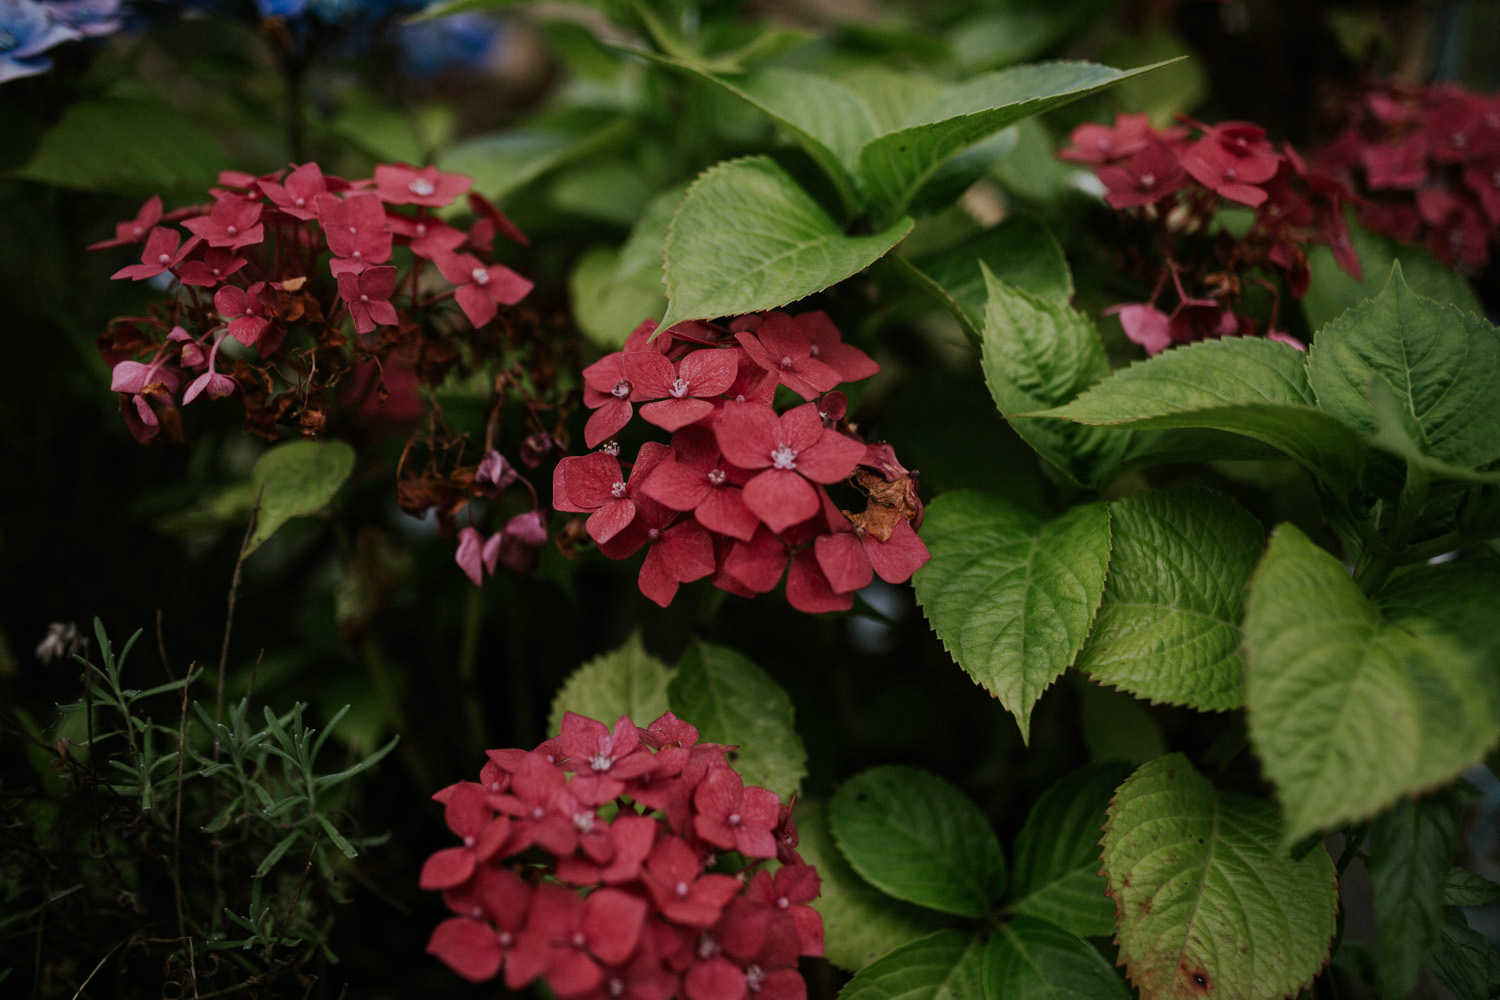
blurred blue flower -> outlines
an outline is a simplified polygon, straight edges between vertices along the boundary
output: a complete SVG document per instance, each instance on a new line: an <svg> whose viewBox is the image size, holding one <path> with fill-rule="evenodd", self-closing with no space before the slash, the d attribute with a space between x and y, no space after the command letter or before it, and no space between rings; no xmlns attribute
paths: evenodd
<svg viewBox="0 0 1500 1000"><path fill-rule="evenodd" d="M58 44L82 37L81 31L53 19L46 5L30 0L0 0L0 83L22 77L39 74L51 68L51 60L39 54Z"/></svg>
<svg viewBox="0 0 1500 1000"><path fill-rule="evenodd" d="M43 4L54 19L88 37L96 37L114 33L122 27L122 0L55 0Z"/></svg>
<svg viewBox="0 0 1500 1000"><path fill-rule="evenodd" d="M424 21L404 26L399 35L402 68L408 75L419 78L431 78L447 72L474 72L484 69L490 62L503 34L503 27L498 21L479 13L465 13L430 21Z"/></svg>

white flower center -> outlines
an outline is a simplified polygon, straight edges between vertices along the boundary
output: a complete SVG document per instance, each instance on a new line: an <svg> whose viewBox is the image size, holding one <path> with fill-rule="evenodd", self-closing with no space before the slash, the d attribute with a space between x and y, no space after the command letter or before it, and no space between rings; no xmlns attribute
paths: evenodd
<svg viewBox="0 0 1500 1000"><path fill-rule="evenodd" d="M617 398L624 398L629 396L632 390L632 384L627 380L622 379L616 383L611 390L611 394Z"/></svg>
<svg viewBox="0 0 1500 1000"><path fill-rule="evenodd" d="M792 367L793 359L789 356L784 356L779 363L780 367L784 369Z"/></svg>
<svg viewBox="0 0 1500 1000"><path fill-rule="evenodd" d="M1139 181L1140 188L1149 189L1155 185L1156 179L1153 174L1148 172L1140 176Z"/></svg>
<svg viewBox="0 0 1500 1000"><path fill-rule="evenodd" d="M684 898L688 896L690 888L687 882L683 881L679 881L674 888L675 895L680 898Z"/></svg>
<svg viewBox="0 0 1500 1000"><path fill-rule="evenodd" d="M589 758L588 762L593 771L600 772L608 771L612 766L615 760L613 757L601 752L595 754Z"/></svg>
<svg viewBox="0 0 1500 1000"><path fill-rule="evenodd" d="M237 235L238 231L237 227L231 224L226 227L226 233L231 236Z"/></svg>
<svg viewBox="0 0 1500 1000"><path fill-rule="evenodd" d="M709 471L707 475L708 480L713 486L721 485L726 481L727 477L726 473L720 469L716 468Z"/></svg>
<svg viewBox="0 0 1500 1000"><path fill-rule="evenodd" d="M435 187L433 183L425 178L418 177L414 179L407 185L410 192L420 197L426 197L432 195L435 191Z"/></svg>
<svg viewBox="0 0 1500 1000"><path fill-rule="evenodd" d="M584 812L575 814L572 818L572 822L575 828L584 833L590 833L594 824L594 818L592 814Z"/></svg>
<svg viewBox="0 0 1500 1000"><path fill-rule="evenodd" d="M482 286L487 284L490 278L486 269L477 267L471 271L471 278L474 283Z"/></svg>
<svg viewBox="0 0 1500 1000"><path fill-rule="evenodd" d="M772 451L770 457L774 468L792 470L796 468L797 452L786 445L781 445Z"/></svg>
<svg viewBox="0 0 1500 1000"><path fill-rule="evenodd" d="M732 813L727 818L726 822L732 827L740 825L741 821L741 816L737 813Z"/></svg>
<svg viewBox="0 0 1500 1000"><path fill-rule="evenodd" d="M623 481L616 481L611 486L611 495L617 499L622 499L627 496L628 490L626 483Z"/></svg>
<svg viewBox="0 0 1500 1000"><path fill-rule="evenodd" d="M681 378L677 378L673 383L669 391L670 395L675 398L682 398L688 394L689 385L688 382Z"/></svg>

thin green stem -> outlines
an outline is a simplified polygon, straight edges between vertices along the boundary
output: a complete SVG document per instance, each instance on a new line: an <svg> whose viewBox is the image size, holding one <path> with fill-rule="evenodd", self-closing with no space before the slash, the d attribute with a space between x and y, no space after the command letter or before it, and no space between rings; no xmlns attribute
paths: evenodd
<svg viewBox="0 0 1500 1000"><path fill-rule="evenodd" d="M1395 569L1406 561L1406 543L1426 502L1430 481L1430 475L1414 463L1408 463L1406 478L1397 510L1396 521L1380 549L1365 551L1355 572L1355 580L1365 594L1372 595L1378 592Z"/></svg>

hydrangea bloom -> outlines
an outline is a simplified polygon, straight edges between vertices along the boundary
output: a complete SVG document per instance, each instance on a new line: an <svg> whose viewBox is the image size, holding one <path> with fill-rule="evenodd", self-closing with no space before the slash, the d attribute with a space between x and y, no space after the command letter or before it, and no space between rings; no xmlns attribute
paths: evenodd
<svg viewBox="0 0 1500 1000"><path fill-rule="evenodd" d="M1305 295L1310 278L1306 248L1315 242L1329 245L1339 266L1357 278L1361 273L1341 211L1349 193L1337 179L1308 168L1291 147L1276 149L1259 126L1246 122L1205 124L1183 119L1184 125L1154 129L1145 114L1120 114L1113 125L1088 124L1077 127L1059 158L1090 166L1105 189L1104 200L1146 227L1162 261L1154 275L1154 288L1147 302L1111 306L1127 336L1152 355L1177 344L1209 338L1258 334L1297 343L1277 328L1278 287L1267 278L1279 276L1296 299ZM1241 302L1247 285L1263 286L1273 295L1269 317L1261 325L1245 313ZM1221 228L1215 217L1226 201L1255 211L1249 228L1232 236Z"/></svg>
<svg viewBox="0 0 1500 1000"><path fill-rule="evenodd" d="M676 596L678 585L707 577L719 588L747 596L772 590L785 575L787 599L802 611L845 610L876 571L889 582L904 582L929 558L915 531L922 511L912 474L898 463L888 445L867 446L844 418L848 400L834 386L873 375L880 367L859 348L845 343L825 312L771 313L741 317L725 328L702 323L683 324L652 339L656 324L648 321L631 334L622 350L605 356L584 370L583 402L593 410L585 429L585 442L601 451L562 459L554 475L553 507L588 516L585 531L609 558L624 558L649 545L637 579L642 593L664 607ZM615 439L637 415L645 422L672 433L671 443L647 442L633 463L622 462ZM828 488L848 481L864 497L865 511L842 511L829 497ZM779 414L772 404L778 385L808 400ZM892 544L893 518L906 526ZM847 534L830 549L824 539Z"/></svg>
<svg viewBox="0 0 1500 1000"><path fill-rule="evenodd" d="M765 788L746 786L727 760L728 747L700 742L697 729L669 712L644 729L624 715L611 727L569 712L558 735L532 751L492 750L478 781L456 783L434 794L460 843L430 856L419 877L423 888L440 891L453 915L436 926L426 949L470 982L501 978L513 990L542 979L560 999L634 997L638 1000L742 1000L749 995L794 1000L807 996L797 959L823 955L823 922L811 904L819 893L819 876L797 853L791 807ZM722 850L736 850L743 864L738 873L720 869Z"/></svg>

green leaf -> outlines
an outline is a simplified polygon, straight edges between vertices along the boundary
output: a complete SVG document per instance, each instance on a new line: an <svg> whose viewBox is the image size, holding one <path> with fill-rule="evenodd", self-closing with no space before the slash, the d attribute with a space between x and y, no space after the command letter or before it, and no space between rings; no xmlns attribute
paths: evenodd
<svg viewBox="0 0 1500 1000"><path fill-rule="evenodd" d="M290 519L314 513L327 505L353 471L355 454L351 446L341 441L318 442L302 440L276 445L262 455L253 469L251 480L259 500L260 509L255 527L242 556L248 556Z"/></svg>
<svg viewBox="0 0 1500 1000"><path fill-rule="evenodd" d="M1348 223L1353 247L1361 263L1363 278L1357 281L1338 267L1329 248L1319 243L1309 247L1308 258L1311 277L1308 291L1301 303L1309 328L1316 332L1350 308L1379 292L1398 258L1408 285L1419 294L1479 315L1484 314L1481 304L1465 280L1426 251L1366 230L1353 220L1350 209Z"/></svg>
<svg viewBox="0 0 1500 1000"><path fill-rule="evenodd" d="M1445 881L1442 901L1445 906L1456 907L1481 906L1500 900L1500 886L1477 873L1458 867L1450 869Z"/></svg>
<svg viewBox="0 0 1500 1000"><path fill-rule="evenodd" d="M697 728L703 741L738 746L730 758L747 783L765 787L786 799L795 794L806 771L806 753L794 725L793 702L779 684L755 664L732 649L698 642L688 648L667 686L671 710Z"/></svg>
<svg viewBox="0 0 1500 1000"><path fill-rule="evenodd" d="M982 938L956 930L944 930L901 947L858 972L839 993L839 1000L970 1000L984 996L983 989L985 943Z"/></svg>
<svg viewBox="0 0 1500 1000"><path fill-rule="evenodd" d="M1337 885L1333 863L1321 843L1294 862L1279 845L1281 831L1274 805L1235 791L1220 793L1179 753L1143 765L1116 792L1103 835L1103 863L1117 907L1120 958L1143 1000L1196 1000L1207 995L1226 1000L1272 1000L1297 994L1327 961L1336 919Z"/></svg>
<svg viewBox="0 0 1500 1000"><path fill-rule="evenodd" d="M619 349L627 337L643 320L658 317L665 309L665 291L662 284L661 263L662 248L672 216L685 190L675 188L658 195L650 201L618 252L598 246L584 255L570 276L569 284L575 317L583 331L604 346Z"/></svg>
<svg viewBox="0 0 1500 1000"><path fill-rule="evenodd" d="M1111 796L1132 769L1124 763L1090 764L1069 774L1046 791L1032 809L1016 840L1009 908L1013 913L1043 920L1080 936L1101 937L1113 934L1115 906L1106 893L1107 882L1100 874L1100 838Z"/></svg>
<svg viewBox="0 0 1500 1000"><path fill-rule="evenodd" d="M804 861L816 867L821 883L815 907L823 919L825 957L834 965L851 972L864 968L883 954L940 929L946 919L934 912L890 897L863 880L836 849L828 825L826 804L801 798L797 804L796 821L799 838L797 849Z"/></svg>
<svg viewBox="0 0 1500 1000"><path fill-rule="evenodd" d="M452 145L436 159L440 169L466 174L475 179L474 189L497 202L554 168L596 154L601 150L626 140L633 134L634 126L627 119L617 119L584 131L548 130L515 131L474 137Z"/></svg>
<svg viewBox="0 0 1500 1000"><path fill-rule="evenodd" d="M716 318L776 308L822 290L854 274L883 256L911 230L911 219L902 219L878 235L846 237L836 222L787 174L768 157L758 156L720 164L703 173L689 189L672 222L663 252L669 309L661 324L664 330L684 320Z"/></svg>
<svg viewBox="0 0 1500 1000"><path fill-rule="evenodd" d="M1066 305L1073 293L1072 281L1061 246L1043 223L1029 215L1013 215L991 228L978 233L953 246L908 261L933 294L949 307L977 340L981 337L989 295L985 268L1002 284L1048 301Z"/></svg>
<svg viewBox="0 0 1500 1000"><path fill-rule="evenodd" d="M986 915L999 901L1005 889L1005 865L999 842L984 814L959 790L932 772L908 766L883 766L866 770L840 786L828 807L832 836L846 860L864 879L893 896L941 912L976 918Z"/></svg>
<svg viewBox="0 0 1500 1000"><path fill-rule="evenodd" d="M1442 934L1444 886L1456 851L1463 803L1451 795L1438 795L1418 801L1403 799L1395 808L1372 823L1366 841L1366 865L1374 889L1377 924L1376 970L1381 997L1394 998L1406 997L1416 986L1420 969Z"/></svg>
<svg viewBox="0 0 1500 1000"><path fill-rule="evenodd" d="M1017 63L1035 57L1059 42L1091 19L1103 17L1109 9L1102 0L1065 0L1043 5L1030 0L1002 0L994 9L963 20L951 33L950 40L954 55L960 65L970 68L986 68Z"/></svg>
<svg viewBox="0 0 1500 1000"><path fill-rule="evenodd" d="M1111 553L1108 579L1095 624L1075 666L1103 682L1152 701L1183 705L1206 711L1224 711L1242 704L1241 620L1246 586L1264 545L1264 531L1256 519L1236 503L1202 491L1169 489L1138 493L1110 504Z"/></svg>
<svg viewBox="0 0 1500 1000"><path fill-rule="evenodd" d="M1371 383L1380 378L1401 402L1417 445L1425 455L1462 468L1473 468L1500 459L1500 332L1480 317L1415 294L1406 283L1398 262L1381 294L1356 306L1318 332L1307 358L1308 379L1321 407L1368 435L1377 427L1370 400Z"/></svg>
<svg viewBox="0 0 1500 1000"><path fill-rule="evenodd" d="M1045 300L999 282L981 262L987 302L982 332L983 368L987 385L1000 411L1008 417L1066 403L1111 374L1107 358L1092 322L1063 303ZM1096 488L1133 442L1132 433L1046 419L1010 419L1011 427L1040 454L1076 484Z"/></svg>
<svg viewBox="0 0 1500 1000"><path fill-rule="evenodd" d="M1500 955L1485 937L1471 928L1462 910L1456 907L1449 907L1445 912L1442 934L1426 968L1460 1000L1488 1000L1495 995L1495 987L1500 986Z"/></svg>
<svg viewBox="0 0 1500 1000"><path fill-rule="evenodd" d="M1357 480L1363 456L1358 435L1336 418L1319 410L1304 369L1304 355L1291 346L1270 340L1244 338L1205 341L1169 350L1117 372L1073 402L1040 414L1089 424L1157 428L1205 428L1233 432L1265 443L1291 456L1334 488L1347 489Z"/></svg>
<svg viewBox="0 0 1500 1000"><path fill-rule="evenodd" d="M1286 842L1294 842L1311 833L1370 816L1406 795L1444 784L1480 758L1500 735L1500 690L1486 645L1471 640L1485 606L1500 598L1493 589L1452 610L1454 624L1430 616L1397 593L1384 615L1366 598L1341 564L1291 525L1279 526L1252 580L1245 621L1245 691L1251 741L1284 806ZM1475 570L1462 568L1451 575L1435 571L1465 566L1458 563L1434 567L1419 577L1437 596L1455 593Z"/></svg>
<svg viewBox="0 0 1500 1000"><path fill-rule="evenodd" d="M1021 917L1001 925L990 939L984 961L984 997L999 1000L1130 1000L1131 992L1110 963L1084 937L1047 922Z"/></svg>
<svg viewBox="0 0 1500 1000"><path fill-rule="evenodd" d="M1029 737L1029 713L1045 689L1074 662L1087 634L1103 593L1110 548L1109 509L1103 504L1080 505L1049 522L1006 501L976 493L958 492L943 495L928 506L923 537L933 558L913 577L918 600L929 622L955 661L998 699L1016 719L1024 739Z"/></svg>
<svg viewBox="0 0 1500 1000"><path fill-rule="evenodd" d="M208 133L168 102L118 98L106 98L73 104L44 135L32 159L14 176L68 187L90 189L201 187L229 165L227 156Z"/></svg>
<svg viewBox="0 0 1500 1000"><path fill-rule="evenodd" d="M638 631L632 633L623 645L584 664L570 675L554 699L549 717L549 734L559 734L565 712L570 711L612 726L621 715L629 715L638 726L646 726L669 709L668 687L672 672L663 662L646 651Z"/></svg>
<svg viewBox="0 0 1500 1000"><path fill-rule="evenodd" d="M1369 408L1374 427L1369 437L1370 443L1403 459L1408 465L1418 468L1433 480L1452 480L1491 485L1500 483L1500 471L1480 471L1453 465L1431 456L1422 429L1415 418L1409 402L1383 377L1375 376L1369 384Z"/></svg>
<svg viewBox="0 0 1500 1000"><path fill-rule="evenodd" d="M1154 65L1126 72L1085 62L1052 62L1017 67L981 76L947 88L905 120L898 130L883 134L866 144L859 152L859 176L879 218L894 219L903 214L912 197L946 160L970 144L1021 121L1153 69Z"/></svg>

